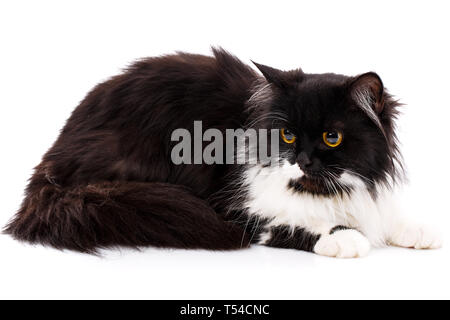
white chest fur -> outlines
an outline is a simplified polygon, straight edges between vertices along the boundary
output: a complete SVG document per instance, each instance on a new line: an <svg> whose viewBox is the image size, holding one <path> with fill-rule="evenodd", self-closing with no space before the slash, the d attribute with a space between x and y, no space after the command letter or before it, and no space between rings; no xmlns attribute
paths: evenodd
<svg viewBox="0 0 450 320"><path fill-rule="evenodd" d="M365 186L361 179L356 176L345 173L340 178L341 183L352 187L353 191L347 195L328 197L296 192L288 187L289 181L294 178L300 178L303 174L299 167L286 162L280 167L268 167L264 168L259 166L249 167L245 174L245 184L249 192L249 198L245 205L251 214L270 219L270 226L285 225L293 227L303 227L313 232L322 233L337 225L343 225L357 229L365 235L374 246L384 246L391 225L396 216L394 203L392 199L392 193L387 187L377 186L378 195L375 200Z"/></svg>

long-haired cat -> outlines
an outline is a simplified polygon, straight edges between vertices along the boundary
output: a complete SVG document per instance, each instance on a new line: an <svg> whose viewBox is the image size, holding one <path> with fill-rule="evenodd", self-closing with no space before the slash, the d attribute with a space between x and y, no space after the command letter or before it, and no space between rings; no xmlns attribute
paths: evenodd
<svg viewBox="0 0 450 320"><path fill-rule="evenodd" d="M334 74L307 74L299 69L286 72L255 63L262 76L223 49L213 49L214 57L183 53L145 59L136 62L123 73L95 87L75 110L52 148L47 152L30 180L22 206L5 231L20 240L95 254L99 248L120 246L137 247L146 246L226 250L247 247L252 244L309 251L332 257L360 257L367 254L371 246L392 245L419 248L436 248L440 246L439 237L425 228L409 223L398 213L392 198L392 189L401 181L402 169L395 131L395 122L399 105L386 91L379 76L372 72L353 77ZM223 133L228 129L266 129L279 132L279 151L276 166L261 161L251 164L203 163L174 163L171 154L176 142L172 140L172 132L181 128L193 133L195 121L202 121L203 130L214 128Z"/></svg>

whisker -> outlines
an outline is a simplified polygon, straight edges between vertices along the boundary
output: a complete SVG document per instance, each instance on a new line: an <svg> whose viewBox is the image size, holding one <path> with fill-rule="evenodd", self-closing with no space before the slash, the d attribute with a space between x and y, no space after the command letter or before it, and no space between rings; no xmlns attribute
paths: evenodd
<svg viewBox="0 0 450 320"><path fill-rule="evenodd" d="M343 168L339 166L335 165L330 165L327 167L330 167L338 169L344 171L342 172L347 172L357 176L363 179L367 182L372 185L374 184L374 181L363 175L354 171L354 170L346 168Z"/></svg>

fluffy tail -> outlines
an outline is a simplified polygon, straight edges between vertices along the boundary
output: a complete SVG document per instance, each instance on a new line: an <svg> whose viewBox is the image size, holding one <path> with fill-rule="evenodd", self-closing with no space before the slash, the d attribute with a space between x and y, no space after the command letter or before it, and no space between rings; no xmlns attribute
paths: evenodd
<svg viewBox="0 0 450 320"><path fill-rule="evenodd" d="M49 183L39 188L38 192L28 193L18 213L6 227L4 231L19 240L53 246L60 249L69 249L93 254L100 248L116 246L140 247L149 245L159 247L214 249L218 250L237 249L248 244L248 239L243 230L237 226L225 221L203 200L192 195L188 189L181 186L162 183L144 183L119 182L111 183L92 184L69 189L61 188Z"/></svg>

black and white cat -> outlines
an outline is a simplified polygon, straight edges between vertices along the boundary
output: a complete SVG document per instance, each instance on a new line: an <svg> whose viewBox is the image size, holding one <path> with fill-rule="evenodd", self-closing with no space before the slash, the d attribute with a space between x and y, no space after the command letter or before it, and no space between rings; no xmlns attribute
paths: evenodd
<svg viewBox="0 0 450 320"><path fill-rule="evenodd" d="M253 243L276 247L304 250L327 256L348 258L366 256L371 246L393 245L420 249L440 247L441 241L435 233L405 220L396 208L392 190L401 183L402 167L395 132L395 121L399 104L387 93L377 73L368 73L355 77L332 74L306 74L299 69L286 72L254 63L264 77L222 49L213 49L214 57L182 53L140 60L123 73L97 86L74 111L53 147L46 154L31 179L21 209L4 230L19 240L92 253L110 246L197 248L223 250L247 247ZM253 162L227 164L222 153L213 164L193 161L173 162L173 131L181 129L195 137L194 124L199 121L205 130L213 129L224 134L228 130L251 129L276 132L278 151L274 166L258 158ZM248 148L240 148L232 156L237 157ZM203 141L200 150L201 155L207 144Z"/></svg>

